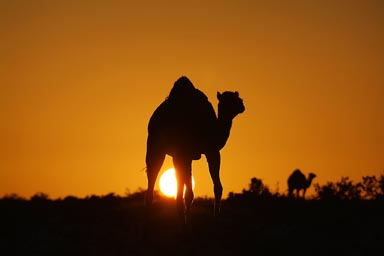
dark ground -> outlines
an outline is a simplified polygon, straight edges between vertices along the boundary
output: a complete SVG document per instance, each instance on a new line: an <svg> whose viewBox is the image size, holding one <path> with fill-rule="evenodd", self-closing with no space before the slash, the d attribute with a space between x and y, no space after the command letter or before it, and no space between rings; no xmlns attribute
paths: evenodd
<svg viewBox="0 0 384 256"><path fill-rule="evenodd" d="M156 212L149 225L146 225L143 204L141 200L110 196L108 197L93 197L84 199L70 198L63 200L28 200L4 199L0 200L0 255L166 255L319 255L382 255L384 246L384 201L336 201L298 200L294 201L283 198L266 200L240 201L224 200L220 219L216 221L212 217L212 199L196 199L192 209L192 224L189 232L183 233L177 222L174 200L160 199L153 205Z"/></svg>

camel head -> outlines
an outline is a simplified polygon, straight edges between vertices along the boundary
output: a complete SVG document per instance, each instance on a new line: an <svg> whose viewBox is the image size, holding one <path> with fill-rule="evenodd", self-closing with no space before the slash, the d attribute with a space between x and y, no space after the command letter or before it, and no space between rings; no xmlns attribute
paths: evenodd
<svg viewBox="0 0 384 256"><path fill-rule="evenodd" d="M311 173L308 174L308 180L307 178L308 186L312 183L312 181L316 176L316 174L315 174L311 172Z"/></svg>
<svg viewBox="0 0 384 256"><path fill-rule="evenodd" d="M224 93L217 92L217 99L219 100L218 107L218 115L224 117L224 116L228 118L232 119L239 114L244 112L245 111L245 107L243 103L243 99L239 97L239 93L237 91L233 92L229 91L222 92Z"/></svg>

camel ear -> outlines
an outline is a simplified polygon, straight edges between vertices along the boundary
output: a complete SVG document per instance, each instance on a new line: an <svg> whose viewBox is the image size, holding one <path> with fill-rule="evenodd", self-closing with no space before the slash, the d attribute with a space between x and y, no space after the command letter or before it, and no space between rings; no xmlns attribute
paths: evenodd
<svg viewBox="0 0 384 256"><path fill-rule="evenodd" d="M220 92L217 92L217 98L220 102L222 95Z"/></svg>
<svg viewBox="0 0 384 256"><path fill-rule="evenodd" d="M238 98L239 96L239 95L238 91L235 91L235 94Z"/></svg>

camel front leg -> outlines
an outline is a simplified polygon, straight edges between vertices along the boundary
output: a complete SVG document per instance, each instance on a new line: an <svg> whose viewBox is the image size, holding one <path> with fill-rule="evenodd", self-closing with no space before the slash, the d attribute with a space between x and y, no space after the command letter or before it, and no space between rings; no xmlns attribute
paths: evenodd
<svg viewBox="0 0 384 256"><path fill-rule="evenodd" d="M304 200L306 192L306 188L304 188L303 191L302 197Z"/></svg>
<svg viewBox="0 0 384 256"><path fill-rule="evenodd" d="M209 170L213 183L214 187L214 194L215 198L214 205L214 217L218 217L220 213L222 194L223 189L220 178L220 165L221 159L219 150L214 152L211 152L206 154L207 162L208 162Z"/></svg>
<svg viewBox="0 0 384 256"><path fill-rule="evenodd" d="M189 168L188 174L185 178L185 223L189 225L190 224L191 216L191 208L194 197L193 187L192 184L191 165L190 163Z"/></svg>

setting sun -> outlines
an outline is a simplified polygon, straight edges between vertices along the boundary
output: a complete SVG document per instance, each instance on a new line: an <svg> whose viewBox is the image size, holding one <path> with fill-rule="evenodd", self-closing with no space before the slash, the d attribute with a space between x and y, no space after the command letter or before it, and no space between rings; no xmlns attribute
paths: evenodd
<svg viewBox="0 0 384 256"><path fill-rule="evenodd" d="M173 168L171 168L167 170L161 175L159 182L160 189L163 194L168 197L171 197L176 198L177 188L177 183L175 173L175 169ZM192 186L194 189L195 183L194 178L192 176Z"/></svg>

